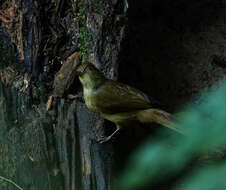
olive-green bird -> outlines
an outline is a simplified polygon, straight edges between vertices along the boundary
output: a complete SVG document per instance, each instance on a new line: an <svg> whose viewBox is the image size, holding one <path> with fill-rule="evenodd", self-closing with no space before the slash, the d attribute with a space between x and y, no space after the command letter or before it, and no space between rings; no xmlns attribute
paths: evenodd
<svg viewBox="0 0 226 190"><path fill-rule="evenodd" d="M149 99L144 93L137 89L133 88L129 86L113 80L105 78L101 73L95 66L90 63L82 63L77 68L77 74L79 75L79 79L82 84L83 88L83 93L85 102L87 106L90 110L99 114L104 118L111 121L115 123L117 128L111 135L105 138L102 142L105 142L111 139L121 128L129 125L133 125L135 122L144 123L157 123L167 127L178 132L183 133L173 124L172 115L162 110L153 108L152 103Z"/></svg>

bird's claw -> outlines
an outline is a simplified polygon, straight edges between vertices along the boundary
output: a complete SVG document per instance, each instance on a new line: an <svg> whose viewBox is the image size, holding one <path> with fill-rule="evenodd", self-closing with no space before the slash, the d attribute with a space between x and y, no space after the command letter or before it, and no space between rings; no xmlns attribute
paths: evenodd
<svg viewBox="0 0 226 190"><path fill-rule="evenodd" d="M99 141L98 139L99 144L100 142L101 144L106 142L112 139L115 135L120 129L121 128L117 128L112 134L107 137L102 137Z"/></svg>

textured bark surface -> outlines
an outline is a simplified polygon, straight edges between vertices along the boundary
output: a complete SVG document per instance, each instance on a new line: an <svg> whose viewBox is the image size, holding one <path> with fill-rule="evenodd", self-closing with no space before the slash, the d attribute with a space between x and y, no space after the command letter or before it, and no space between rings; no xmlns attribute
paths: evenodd
<svg viewBox="0 0 226 190"><path fill-rule="evenodd" d="M66 1L62 0L50 1L1 1L0 14L1 31L0 98L0 123L1 145L0 149L1 155L1 164L0 175L15 182L24 189L63 189L67 190L84 189L111 189L112 178L113 150L111 144L100 145L96 140L104 134L103 125L103 120L88 111L85 105L75 100L68 100L65 96L69 93L78 93L78 81L71 81L63 83L60 93L52 90L61 85L53 85L54 78L61 67L61 63L65 61L79 47L88 55L87 59L91 61L105 73L109 78L117 78L117 61L123 34L123 25L119 25L117 17L121 10L118 1ZM45 104L49 95L55 96L52 108L48 113L45 109ZM15 189L16 187L2 180L0 184L0 189Z"/></svg>
<svg viewBox="0 0 226 190"><path fill-rule="evenodd" d="M94 189L101 190L110 189L114 178L123 167L130 153L150 134L151 130L144 128L130 128L120 132L116 139L108 143L102 144L96 143L98 138L114 129L114 125L100 118L89 111L83 103L77 100L70 100L66 98L67 94L77 93L82 89L76 79L54 100L51 110L46 112L45 105L49 96L54 94L54 78L60 69L63 62L79 47L88 60L97 66L108 77L122 81L138 88L159 101L166 108L171 111L176 111L190 101L195 99L202 90L206 89L223 77L225 72L225 55L226 4L223 0L181 1L129 1L128 19L123 15L124 3L120 0L86 0L82 1L46 0L38 1L28 0L20 1L0 0L0 117L0 175L12 180L25 189L40 190L62 189L69 190L79 189L84 190ZM17 189L11 184L0 180L0 189Z"/></svg>

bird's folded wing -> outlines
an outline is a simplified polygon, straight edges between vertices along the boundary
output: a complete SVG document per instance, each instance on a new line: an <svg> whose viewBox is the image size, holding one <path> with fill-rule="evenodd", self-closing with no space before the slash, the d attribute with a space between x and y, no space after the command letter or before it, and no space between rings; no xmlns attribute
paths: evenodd
<svg viewBox="0 0 226 190"><path fill-rule="evenodd" d="M136 89L115 81L109 80L108 80L97 89L95 97L95 100L97 107L102 111L100 112L109 113L130 112L137 111L139 110L151 108L151 104L150 101L146 95L142 92Z"/></svg>

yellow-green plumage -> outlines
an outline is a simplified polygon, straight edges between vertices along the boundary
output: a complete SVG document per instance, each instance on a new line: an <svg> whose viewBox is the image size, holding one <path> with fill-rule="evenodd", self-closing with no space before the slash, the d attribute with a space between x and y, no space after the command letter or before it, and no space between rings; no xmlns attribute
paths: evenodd
<svg viewBox="0 0 226 190"><path fill-rule="evenodd" d="M92 111L100 114L102 117L115 123L118 129L121 127L129 125L134 122L149 123L155 122L170 128L174 130L179 131L176 127L173 127L171 118L172 118L171 114L159 109L154 109L151 102L145 94L139 90L129 86L113 80L107 79L90 63L86 63L79 66L77 70L80 74L79 78L83 86L83 90L85 102L88 108Z"/></svg>

